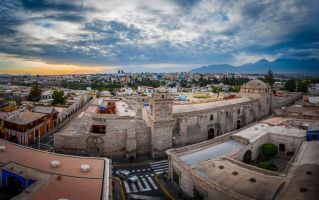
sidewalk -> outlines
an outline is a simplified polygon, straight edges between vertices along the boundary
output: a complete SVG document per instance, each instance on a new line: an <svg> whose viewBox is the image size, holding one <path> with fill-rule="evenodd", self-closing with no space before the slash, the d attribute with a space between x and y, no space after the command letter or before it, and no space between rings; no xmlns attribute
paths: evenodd
<svg viewBox="0 0 319 200"><path fill-rule="evenodd" d="M165 180L165 176L163 174L163 173L156 176L156 180L157 180L161 188L162 192L166 194L167 198L171 200L187 200L192 198L189 198L184 194L183 193L179 188L171 183L171 179L170 181L167 177Z"/></svg>

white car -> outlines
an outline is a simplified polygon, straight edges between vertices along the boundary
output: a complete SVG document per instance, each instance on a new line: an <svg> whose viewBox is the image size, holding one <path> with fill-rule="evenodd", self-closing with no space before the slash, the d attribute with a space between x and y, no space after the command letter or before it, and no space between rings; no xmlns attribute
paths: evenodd
<svg viewBox="0 0 319 200"><path fill-rule="evenodd" d="M122 179L124 179L130 182L136 182L138 181L138 177L137 176L132 174L127 170L122 170L120 169L116 171L116 175L118 176Z"/></svg>

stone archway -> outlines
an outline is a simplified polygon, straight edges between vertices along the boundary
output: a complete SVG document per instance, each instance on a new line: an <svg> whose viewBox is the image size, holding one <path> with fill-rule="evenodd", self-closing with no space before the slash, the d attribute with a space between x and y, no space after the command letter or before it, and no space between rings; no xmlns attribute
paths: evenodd
<svg viewBox="0 0 319 200"><path fill-rule="evenodd" d="M209 140L214 138L215 136L215 132L214 128L211 128L210 130L209 128L208 135L207 139Z"/></svg>
<svg viewBox="0 0 319 200"><path fill-rule="evenodd" d="M243 162L247 164L250 164L251 162L251 154L252 154L251 150L247 150L244 154L243 158Z"/></svg>
<svg viewBox="0 0 319 200"><path fill-rule="evenodd" d="M240 129L241 127L241 120L237 120L237 129Z"/></svg>

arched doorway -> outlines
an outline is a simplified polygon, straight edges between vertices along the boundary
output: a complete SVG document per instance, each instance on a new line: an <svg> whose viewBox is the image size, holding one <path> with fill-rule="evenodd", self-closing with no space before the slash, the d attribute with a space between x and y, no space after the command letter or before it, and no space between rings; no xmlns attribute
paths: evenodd
<svg viewBox="0 0 319 200"><path fill-rule="evenodd" d="M244 154L243 158L243 162L247 164L250 164L251 162L251 150L247 150Z"/></svg>
<svg viewBox="0 0 319 200"><path fill-rule="evenodd" d="M8 186L8 192L11 196L15 196L19 194L23 191L23 186L19 180L15 177L14 176L10 176L10 178L9 176L7 180Z"/></svg>
<svg viewBox="0 0 319 200"><path fill-rule="evenodd" d="M237 120L237 129L240 129L241 127L241 121L239 120Z"/></svg>
<svg viewBox="0 0 319 200"><path fill-rule="evenodd" d="M210 130L209 128L208 135L207 139L209 140L214 138L215 136L214 132L214 128L211 128Z"/></svg>

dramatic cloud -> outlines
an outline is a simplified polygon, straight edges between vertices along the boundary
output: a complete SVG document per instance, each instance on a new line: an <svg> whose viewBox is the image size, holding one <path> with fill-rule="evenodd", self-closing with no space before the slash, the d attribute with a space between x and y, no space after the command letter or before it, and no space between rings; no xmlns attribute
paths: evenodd
<svg viewBox="0 0 319 200"><path fill-rule="evenodd" d="M259 59L264 58L272 60L279 57L303 58L319 58L319 0L306 1L298 0L287 0L283 1L267 0L224 1L220 0L159 0L149 1L137 0L121 1L89 0L75 1L53 0L1 0L0 9L0 54L13 55L28 60L36 59L48 63L58 65L66 64L80 66L113 66L126 67L130 71L138 71L157 68L165 69L163 65L177 70L188 69L193 66L221 63L241 64L245 62L253 62ZM4 66L0 62L0 69Z"/></svg>

